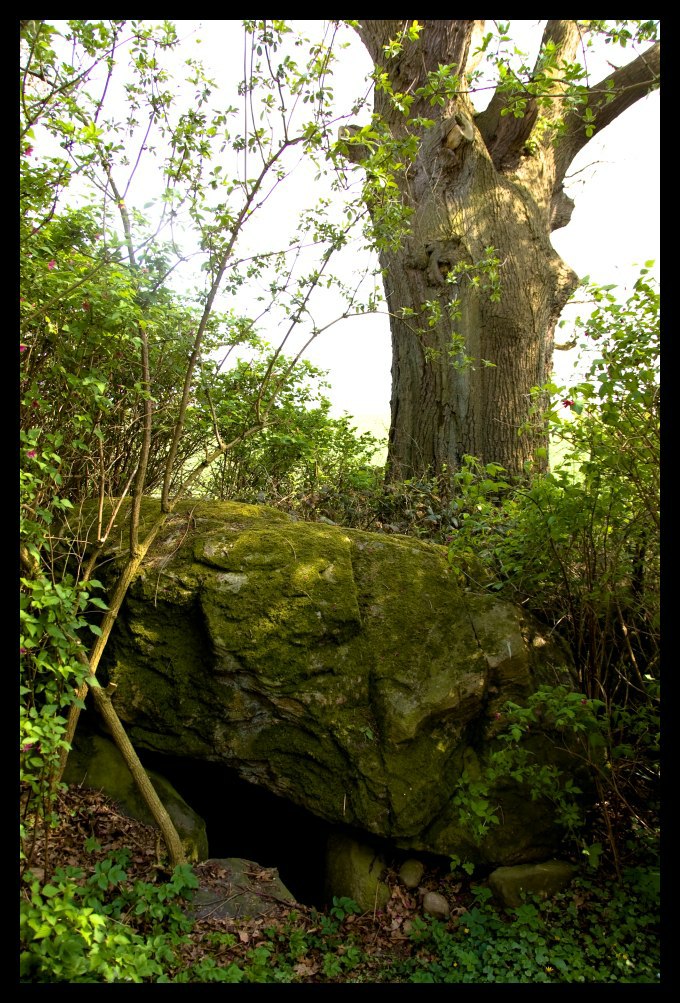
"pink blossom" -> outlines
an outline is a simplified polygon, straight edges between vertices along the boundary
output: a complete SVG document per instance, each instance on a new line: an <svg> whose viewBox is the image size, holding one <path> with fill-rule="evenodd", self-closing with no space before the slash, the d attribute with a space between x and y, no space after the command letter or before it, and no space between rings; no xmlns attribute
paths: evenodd
<svg viewBox="0 0 680 1003"><path fill-rule="evenodd" d="M34 458L36 455L36 451L34 450L29 450L26 454L28 458Z"/></svg>
<svg viewBox="0 0 680 1003"><path fill-rule="evenodd" d="M56 266L56 261L57 260L53 259L49 261L47 266L49 270L53 270Z"/></svg>
<svg viewBox="0 0 680 1003"><path fill-rule="evenodd" d="M24 344L20 344L20 352L22 353L27 350L28 346Z"/></svg>
<svg viewBox="0 0 680 1003"><path fill-rule="evenodd" d="M562 400L562 406L566 408L573 408L575 403L575 401L567 398Z"/></svg>
<svg viewBox="0 0 680 1003"><path fill-rule="evenodd" d="M26 146L23 152L23 156L29 157L32 155L33 151L33 146L29 145L27 146Z"/></svg>

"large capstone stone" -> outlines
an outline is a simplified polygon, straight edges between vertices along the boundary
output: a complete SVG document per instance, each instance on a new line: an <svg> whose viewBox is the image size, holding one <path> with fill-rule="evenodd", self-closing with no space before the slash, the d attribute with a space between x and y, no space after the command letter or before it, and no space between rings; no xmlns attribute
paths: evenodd
<svg viewBox="0 0 680 1003"><path fill-rule="evenodd" d="M117 685L112 702L138 749L224 764L244 778L294 802L323 819L392 840L396 846L498 865L545 859L555 846L554 811L518 785L506 784L491 794L500 822L478 841L452 800L463 771L472 778L479 774L499 726L497 718L507 700L522 702L539 684L570 680L568 656L518 607L460 588L450 570L445 548L404 537L388 536L299 521L265 506L193 501L179 505L162 527L140 573L133 581L106 650L102 673ZM159 512L158 502L144 500L142 532ZM111 539L126 537L124 505ZM537 756L552 755L550 742L532 749ZM123 566L112 551L103 571ZM225 804L225 817L236 808Z"/></svg>

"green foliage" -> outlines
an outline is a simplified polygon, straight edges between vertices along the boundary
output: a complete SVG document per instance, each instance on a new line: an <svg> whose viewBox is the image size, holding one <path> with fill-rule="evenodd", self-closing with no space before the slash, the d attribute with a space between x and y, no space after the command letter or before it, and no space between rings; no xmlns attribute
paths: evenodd
<svg viewBox="0 0 680 1003"><path fill-rule="evenodd" d="M353 900L344 897L333 899L333 906L323 914L314 911L308 919L293 910L284 921L263 928L256 944L234 960L235 934L210 934L209 952L198 962L182 969L171 981L189 983L220 981L238 983L293 983L309 981L309 976L313 976L313 981L329 982L344 981L361 965L366 963L367 958L359 940L352 931L351 920L362 912Z"/></svg>
<svg viewBox="0 0 680 1003"><path fill-rule="evenodd" d="M66 712L75 700L75 692L90 672L81 659L84 648L83 631L90 637L99 633L97 617L106 604L95 593L102 586L96 579L80 583L70 574L55 575L53 571L54 521L69 512L73 504L63 494L62 457L64 441L61 433L31 428L21 433L23 463L20 473L20 543L24 574L20 579L20 710L19 729L22 802L22 856L25 863L30 855L23 825L28 817L49 819L56 790L54 778L61 751L65 744Z"/></svg>
<svg viewBox="0 0 680 1003"><path fill-rule="evenodd" d="M227 373L212 375L209 383L211 396L215 399L214 413L224 440L236 440L258 406L268 408L268 423L262 430L236 443L203 477L197 489L201 494L222 499L237 498L245 501L287 504L301 513L315 509L327 494L338 500L367 480L373 484L370 464L379 442L369 433L357 434L348 417L334 418L330 415L331 403L321 392L325 384L320 371L306 361L295 363L281 356L275 358L240 363ZM263 373L270 366L273 382L264 396L261 391ZM199 416L189 415L189 429Z"/></svg>
<svg viewBox="0 0 680 1003"><path fill-rule="evenodd" d="M477 904L463 914L455 925L427 918L414 920L411 935L416 954L395 968L403 980L413 983L569 983L589 982L654 984L659 980L659 930L658 897L642 892L648 881L648 870L640 873L627 872L621 885L598 886L584 878L577 879L568 890L547 901L528 900L516 909L501 910L490 901L488 888L480 887L476 890Z"/></svg>
<svg viewBox="0 0 680 1003"><path fill-rule="evenodd" d="M36 755L46 765L60 745L59 734L60 713L73 702L73 691L88 672L74 654L83 649L76 633L86 627L95 634L99 629L95 624L89 623L83 614L91 605L104 604L89 592L101 586L99 582L90 579L85 588L82 584L75 585L69 577L56 584L42 575L34 579L22 578L20 600L20 653L22 661L22 709L20 735L23 749L31 749L27 765L35 768L37 764ZM52 733L54 741L47 738Z"/></svg>
<svg viewBox="0 0 680 1003"><path fill-rule="evenodd" d="M590 866L596 870L602 850L601 844L585 845L582 790L577 779L580 774L592 788L597 779L606 780L604 753L606 737L599 714L606 707L603 701L591 700L563 685L540 687L528 697L525 707L508 701L495 716L494 724L487 737L492 740L486 760L474 774L465 769L456 784L453 802L474 846L481 845L490 828L501 823L502 815L497 792L510 785L520 785L532 801L541 800L551 806L555 822L562 830L565 850L572 853L580 848L587 855ZM472 865L455 856L450 864L471 873ZM535 742L542 740L542 754L536 755ZM546 749L553 749L554 762L546 758Z"/></svg>
<svg viewBox="0 0 680 1003"><path fill-rule="evenodd" d="M325 160L332 111L333 46L295 37L284 21L243 21L244 43L251 50L246 80L233 82L241 107L226 106L198 61L190 57L173 80L172 53L178 38L170 21L23 21L22 25L21 102L24 143L21 161L22 319L22 425L39 430L44 440L59 429L66 444L61 471L65 496L74 502L94 494L123 495L128 489L142 450L142 429L151 414L144 489L149 493L160 487L168 461L174 490L197 465L196 455L213 452L221 434L212 409L223 402L219 390L233 391L221 410L238 411L239 437L268 425L268 409L287 380L277 356L293 332L308 324L310 340L320 333L311 313L314 297L329 288L354 314L372 306L373 290L365 301L356 282L336 279L329 268L333 255L344 247L365 212L354 197L346 198ZM320 172L309 188L323 194L316 205L296 211L297 230L279 246L254 246L242 235L260 209L278 190L300 155ZM180 297L169 283L174 270L183 269L199 245L204 287ZM249 374L251 389L247 414L239 395L247 363L233 364L234 348L259 355ZM157 197L140 208L134 201L140 164L156 182ZM265 321L282 329L281 346L273 351L259 341L257 326ZM214 300L222 288L230 297L230 312L221 315ZM188 403L194 420L177 443ZM225 151L232 153L233 177L224 169ZM247 312L232 309L235 297L248 304ZM328 189L336 188L337 210L328 197ZM124 88L124 103L111 97Z"/></svg>
<svg viewBox="0 0 680 1003"><path fill-rule="evenodd" d="M186 933L192 927L182 908L198 882L188 866L176 868L170 881L162 886L140 882L128 883L126 873L127 851L118 851L98 862L88 877L78 868L57 868L50 881L42 885L29 871L23 886L20 917L21 939L21 982L71 982L136 983L169 981L166 973L174 965L177 949L186 942Z"/></svg>
<svg viewBox="0 0 680 1003"><path fill-rule="evenodd" d="M636 44L657 40L659 33L659 21L653 20L627 20L617 19L613 21L599 20L588 20L580 22L588 31L590 36L587 43L590 47L593 43L593 39L596 34L607 44L617 44L624 49L629 43Z"/></svg>
<svg viewBox="0 0 680 1003"><path fill-rule="evenodd" d="M659 293L644 268L627 303L618 303L610 288L590 288L596 306L590 317L576 322L586 332L584 346L590 349L590 367L585 380L570 389L549 387L560 403L548 413L551 433L561 443L562 459L559 470L535 483L527 496L518 530L539 533L534 539L548 550L549 559L539 562L533 553L523 563L531 573L541 574L549 596L559 593L568 635L574 649L585 692L626 704L629 696L648 701L658 659L659 593L659 490L660 466L659 373Z"/></svg>
<svg viewBox="0 0 680 1003"><path fill-rule="evenodd" d="M148 477L149 491L162 481L165 457L173 429L172 416L178 414L186 363L200 315L195 305L166 289L155 289L162 264L147 254L140 274L111 258L102 240L89 242L88 232L95 228L94 209L67 211L36 229L29 226L23 242L28 254L22 260L22 305L21 418L28 444L60 442L59 478L63 494L73 504L102 492L116 496L124 493L139 459L138 449L134 448L146 401L152 396L153 409ZM219 335L223 344L251 344L246 328L215 314L206 333L208 348ZM154 377L152 394L143 385L139 363L140 335L143 331L148 343L149 364ZM194 437L185 445L181 459L198 446Z"/></svg>
<svg viewBox="0 0 680 1003"><path fill-rule="evenodd" d="M582 46L578 60L568 61L564 59L559 41L550 38L544 42L535 62L519 49L511 35L511 22L494 22L495 29L486 33L480 42L475 54L483 59L486 68L476 68L468 76L468 85L474 90L491 68L498 79L496 94L503 102L499 115L523 118L531 106L537 107L539 113L527 146L527 152L533 152L540 143L552 143L563 129L566 113L576 111L582 119L584 132L589 139L595 133L595 116L588 103L591 96L588 78L588 50L597 44L615 43L625 48L628 43L641 44L658 40L659 21L624 20L583 20L578 22L582 38ZM606 95L610 101L616 94Z"/></svg>
<svg viewBox="0 0 680 1003"><path fill-rule="evenodd" d="M350 898L346 897L334 897L332 906L330 910L330 914L342 922L348 916L361 914L361 910L355 901Z"/></svg>
<svg viewBox="0 0 680 1003"><path fill-rule="evenodd" d="M658 620L658 526L659 462L658 293L642 276L627 304L619 305L608 290L594 290L598 309L582 324L598 353L591 361L590 378L569 389L551 385L535 393L551 393L557 401L546 417L552 437L560 446L560 467L508 492L507 481L495 471L482 480L480 471L463 473L464 491L476 493L476 518L463 520L451 542L451 560L464 566L466 555L473 552L482 558L495 585L547 618L554 609L574 646L585 689L595 696L607 660L621 653L622 637L608 653L600 640L594 646L589 618L599 623L598 636L605 627L620 632L646 652L647 665L654 665L654 634ZM632 663L618 685L642 683L642 674ZM617 690L615 671L609 672L607 695ZM630 629L644 622L647 629L634 632Z"/></svg>
<svg viewBox="0 0 680 1003"><path fill-rule="evenodd" d="M319 431L324 433L319 446L313 446L318 468L306 467L304 478L299 477L300 468L294 468L295 479L283 480L279 492L276 483L257 480L243 496L243 500L256 500L255 489L264 493L257 499L291 508L304 518L319 518L362 529L410 535L444 544L448 542L463 520L475 514L482 519L481 511L477 511L481 495L497 503L504 490L502 480L484 478L482 485L476 482L467 490L460 486L477 461L468 457L460 474L385 482L382 469L371 464L378 441L367 433L358 437L346 418L325 420L320 412ZM501 470L497 464L489 464L489 471Z"/></svg>
<svg viewBox="0 0 680 1003"><path fill-rule="evenodd" d="M21 912L22 982L101 982L274 984L312 982L470 983L475 982L657 982L659 970L659 870L637 844L636 865L625 868L620 885L582 876L551 900L528 898L518 908L500 908L485 885L472 886L472 900L448 924L417 915L411 921L409 941L387 949L384 934L378 955L365 947L374 941L363 917L361 932L355 924L361 911L350 898L335 898L327 911L291 912L275 922L245 926L242 932L199 932L184 912L197 882L189 868L177 868L170 882L156 885L126 879L127 851L111 852L94 866L88 876L76 868L59 869L43 887L30 873L25 881Z"/></svg>

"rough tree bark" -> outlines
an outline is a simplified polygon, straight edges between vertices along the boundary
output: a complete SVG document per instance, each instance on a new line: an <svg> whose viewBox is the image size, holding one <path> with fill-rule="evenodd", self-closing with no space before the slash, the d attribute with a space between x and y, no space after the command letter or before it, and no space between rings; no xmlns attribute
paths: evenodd
<svg viewBox="0 0 680 1003"><path fill-rule="evenodd" d="M498 90L486 110L476 115L468 94L460 92L440 107L416 97L408 116L435 120L434 126L414 128L420 141L418 153L408 169L395 175L403 205L412 212L409 233L401 248L380 251L392 336L392 393L387 477L397 479L457 469L465 453L502 464L511 475L521 475L538 446L548 448L541 421L530 422L531 389L546 382L551 376L555 326L578 278L555 251L550 240L551 231L568 224L574 204L562 190L566 170L588 138L579 112L564 113L564 103L557 98L546 108L529 99L522 118L501 114L507 99ZM387 73L393 90L412 95L427 82L428 72L453 63L460 78L473 67L476 34L485 22L472 20L426 20L418 43L406 44L396 57L386 58L383 47L404 33L412 21L365 20L356 28L376 66ZM658 83L659 45L610 76L617 96L607 104L605 80L592 87L588 103L597 133ZM573 61L582 41L577 21L549 20L542 41L555 43L560 60ZM375 110L396 140L406 136L406 119L383 90L376 89ZM499 261L500 299L490 299L482 263L489 247ZM562 86L555 73L554 92L559 95Z"/></svg>

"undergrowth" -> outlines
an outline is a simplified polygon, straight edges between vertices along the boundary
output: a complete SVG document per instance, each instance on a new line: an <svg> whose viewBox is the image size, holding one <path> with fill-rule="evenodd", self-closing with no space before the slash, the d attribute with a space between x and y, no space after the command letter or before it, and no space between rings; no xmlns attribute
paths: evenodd
<svg viewBox="0 0 680 1003"><path fill-rule="evenodd" d="M87 877L79 868L58 868L47 885L29 879L22 906L21 982L186 983L537 983L657 983L660 976L658 901L658 871L649 866L628 867L620 883L582 874L565 890L548 901L529 896L518 908L500 908L485 884L470 884L464 906L447 923L416 912L395 941L384 916L362 915L353 900L337 897L325 911L290 908L283 918L250 925L245 920L230 932L196 928L186 914L196 880L189 868L177 868L170 881L160 884L126 880L126 853L118 851L97 864Z"/></svg>

